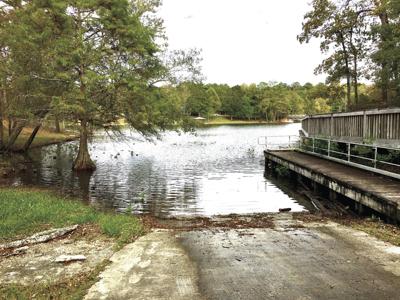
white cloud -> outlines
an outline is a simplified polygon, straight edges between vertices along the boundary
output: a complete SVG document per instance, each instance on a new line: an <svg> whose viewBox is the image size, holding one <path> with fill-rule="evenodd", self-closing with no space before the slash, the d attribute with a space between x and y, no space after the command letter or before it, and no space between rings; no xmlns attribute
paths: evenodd
<svg viewBox="0 0 400 300"><path fill-rule="evenodd" d="M231 85L246 83L257 83L263 81L280 81L290 83L297 81L303 83L324 81L324 76L315 76L312 71L323 60L317 41L307 45L300 45L295 37L300 33L303 16L309 9L308 0L165 0L159 12L164 19L170 47L176 49L199 48L203 50L203 70L208 82L227 83Z"/></svg>

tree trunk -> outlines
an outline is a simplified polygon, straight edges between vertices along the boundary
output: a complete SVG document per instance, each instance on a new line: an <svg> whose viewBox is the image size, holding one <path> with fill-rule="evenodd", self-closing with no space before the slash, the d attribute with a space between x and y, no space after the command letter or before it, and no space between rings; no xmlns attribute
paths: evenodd
<svg viewBox="0 0 400 300"><path fill-rule="evenodd" d="M96 169L96 167L93 161L91 160L90 155L88 149L88 134L87 121L85 120L81 120L81 126L80 139L79 150L78 155L74 163L73 168L74 170L79 171L92 171Z"/></svg>
<svg viewBox="0 0 400 300"><path fill-rule="evenodd" d="M381 87L382 101L386 104L388 104L389 100L388 94L390 73L389 68L389 67L386 61L383 61L381 64L382 71L381 76ZM386 10L385 10L380 13L379 14L379 18L381 22L382 27L384 27L388 26L389 22L389 18L387 13ZM381 35L381 40L384 44L388 39L387 35L383 33ZM381 9L383 4L379 1L375 0L375 4L376 8ZM384 32L386 31L385 29Z"/></svg>
<svg viewBox="0 0 400 300"><path fill-rule="evenodd" d="M354 91L355 101L355 105L357 105L359 101L358 88L358 70L357 57L358 56L354 55L354 78L353 76L354 84Z"/></svg>
<svg viewBox="0 0 400 300"><path fill-rule="evenodd" d="M27 121L23 121L19 122L16 122L15 126L13 126L13 128L8 140L7 144L5 148L6 150L10 150L13 145L14 145L16 141L23 129L27 124Z"/></svg>
<svg viewBox="0 0 400 300"><path fill-rule="evenodd" d="M400 103L400 70L398 62L396 61L394 64L394 73L396 88L396 104L399 105Z"/></svg>
<svg viewBox="0 0 400 300"><path fill-rule="evenodd" d="M58 116L55 116L55 132L57 133L61 133L60 124L60 122Z"/></svg>
<svg viewBox="0 0 400 300"><path fill-rule="evenodd" d="M1 110L1 102L0 104L0 149L1 151L4 147L4 131L3 116Z"/></svg>
<svg viewBox="0 0 400 300"><path fill-rule="evenodd" d="M344 53L344 57L346 70L345 69L346 74L346 78L347 94L347 105L348 107L351 103L351 73L349 65L349 57L343 34L340 32L339 34L343 52Z"/></svg>
<svg viewBox="0 0 400 300"><path fill-rule="evenodd" d="M387 105L389 102L389 95L388 91L389 87L389 80L387 63L385 62L380 66L382 67L381 80L381 95L383 103Z"/></svg>
<svg viewBox="0 0 400 300"><path fill-rule="evenodd" d="M5 95L5 91L3 91L3 99L0 100L0 149L1 151L4 147L4 127L3 120L4 122L3 115L3 104Z"/></svg>
<svg viewBox="0 0 400 300"><path fill-rule="evenodd" d="M38 132L41 127L42 124L40 122L34 129L31 134L29 138L26 142L22 150L25 152L29 149L32 143Z"/></svg>
<svg viewBox="0 0 400 300"><path fill-rule="evenodd" d="M13 127L13 121L11 117L9 117L8 120L8 136L10 137L12 133Z"/></svg>
<svg viewBox="0 0 400 300"><path fill-rule="evenodd" d="M348 74L346 74L346 81L347 91L346 95L347 99L347 106L348 108L351 104L351 76L348 72Z"/></svg>

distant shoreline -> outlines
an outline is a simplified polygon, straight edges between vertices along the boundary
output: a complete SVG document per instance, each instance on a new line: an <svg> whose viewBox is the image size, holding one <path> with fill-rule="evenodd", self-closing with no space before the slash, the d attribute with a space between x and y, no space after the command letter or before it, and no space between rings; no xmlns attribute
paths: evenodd
<svg viewBox="0 0 400 300"><path fill-rule="evenodd" d="M292 120L284 119L276 121L255 120L232 120L225 118L216 118L218 119L213 119L208 121L204 120L205 121L199 121L199 124L207 126L230 125L277 125L292 124L293 122Z"/></svg>

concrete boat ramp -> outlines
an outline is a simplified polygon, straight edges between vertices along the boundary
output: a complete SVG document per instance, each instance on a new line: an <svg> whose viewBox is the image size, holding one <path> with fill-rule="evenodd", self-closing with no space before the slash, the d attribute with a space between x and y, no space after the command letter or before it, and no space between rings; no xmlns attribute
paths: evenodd
<svg viewBox="0 0 400 300"><path fill-rule="evenodd" d="M100 276L99 280L89 291L85 299L230 299L395 299L399 299L400 281L400 248L380 241L366 234L335 223L305 222L293 218L291 213L270 215L273 225L268 228L201 228L188 230L160 229L155 230L119 251L111 259L111 263Z"/></svg>

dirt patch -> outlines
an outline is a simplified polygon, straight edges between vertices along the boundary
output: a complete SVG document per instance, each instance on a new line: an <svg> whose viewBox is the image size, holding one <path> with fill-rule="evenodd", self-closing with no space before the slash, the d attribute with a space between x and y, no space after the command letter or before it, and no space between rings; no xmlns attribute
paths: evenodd
<svg viewBox="0 0 400 300"><path fill-rule="evenodd" d="M232 229L261 228L274 228L273 214L254 214L252 215L234 215L209 217L197 217L193 218L189 217L177 217L165 219L157 218L150 215L143 215L139 217L147 230L156 229L168 229L180 231L185 231L205 229L209 228Z"/></svg>
<svg viewBox="0 0 400 300"><path fill-rule="evenodd" d="M99 264L109 259L115 250L115 242L111 239L99 234L97 226L82 226L73 233L47 243L38 244L29 246L26 253L20 255L7 257L0 257L0 285L10 285L14 284L23 285L44 284L42 283L51 284L59 281L63 281L92 272ZM62 255L84 255L87 259L84 261L65 264L55 262L56 258Z"/></svg>
<svg viewBox="0 0 400 300"><path fill-rule="evenodd" d="M336 216L320 214L300 213L293 213L293 219L306 223L324 223L333 222L358 230L362 231L371 235L383 241L388 242L396 246L400 246L400 227L395 225L388 224L378 219L364 218L360 217L346 216Z"/></svg>
<svg viewBox="0 0 400 300"><path fill-rule="evenodd" d="M383 241L388 242L396 246L400 246L400 228L397 226L385 223L379 220L363 219L340 219L336 221L337 223L365 232Z"/></svg>
<svg viewBox="0 0 400 300"><path fill-rule="evenodd" d="M0 157L0 179L3 180L14 176L20 173L22 173L26 171L27 167L29 164L26 160L22 155L11 155L1 154Z"/></svg>
<svg viewBox="0 0 400 300"><path fill-rule="evenodd" d="M301 221L307 223L315 223L313 222L320 223L326 223L330 220L329 217L324 215L320 213L316 213L314 214L306 212L302 212L298 213L292 213L293 219Z"/></svg>
<svg viewBox="0 0 400 300"><path fill-rule="evenodd" d="M14 299L18 300L27 299L82 299L90 287L98 280L98 276L105 268L109 263L108 261L104 261L93 270L87 273L79 273L73 277L58 281L53 284L42 283L25 286L16 284L6 285L0 285L0 300L7 300Z"/></svg>

